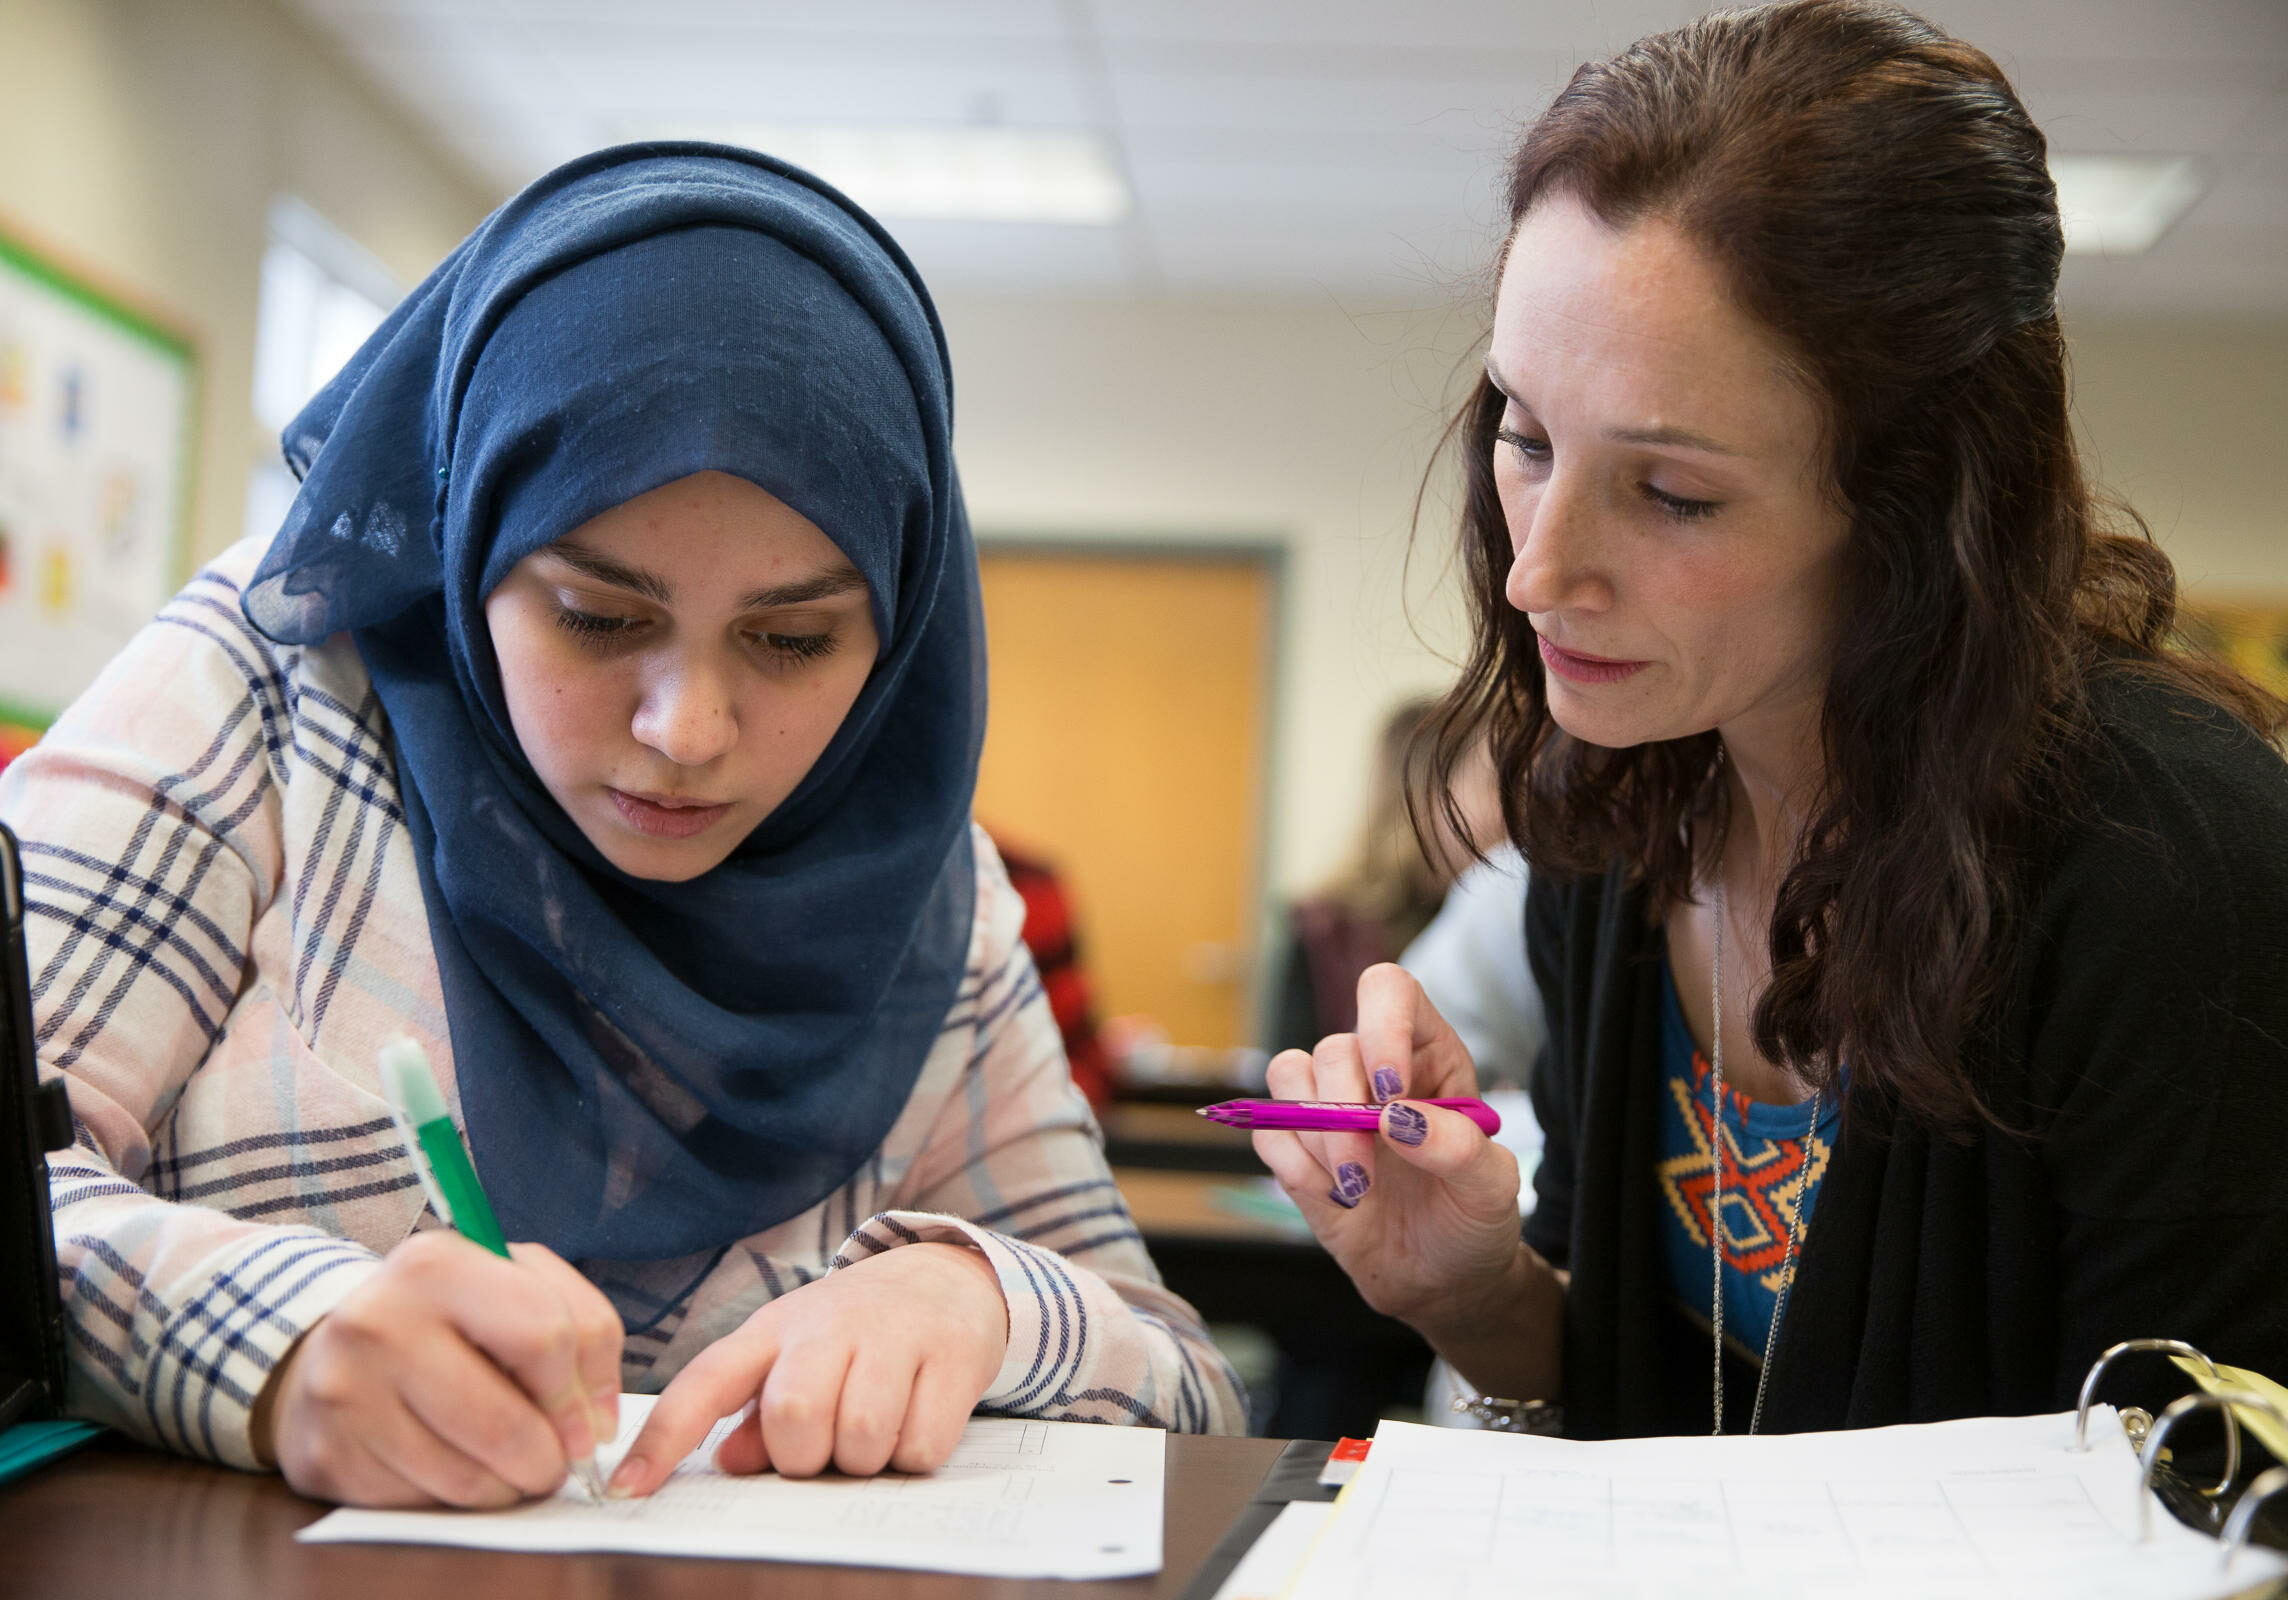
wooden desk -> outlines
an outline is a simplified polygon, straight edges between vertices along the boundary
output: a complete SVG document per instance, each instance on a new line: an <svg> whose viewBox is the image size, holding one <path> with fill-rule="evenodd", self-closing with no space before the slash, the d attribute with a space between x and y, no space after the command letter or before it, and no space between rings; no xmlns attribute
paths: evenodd
<svg viewBox="0 0 2288 1600"><path fill-rule="evenodd" d="M1234 1196L1248 1197L1261 1176L1204 1172L1114 1166L1113 1176L1139 1230L1156 1253L1165 1242L1206 1239L1254 1245L1273 1251L1291 1250L1307 1257L1324 1258L1324 1252L1296 1212L1290 1220L1271 1211L1267 1202L1246 1205L1235 1203Z"/></svg>
<svg viewBox="0 0 2288 1600"><path fill-rule="evenodd" d="M1246 1131L1203 1120L1187 1105L1136 1101L1117 1101L1106 1108L1100 1120L1106 1136L1106 1158L1115 1167L1224 1172L1260 1177L1266 1171L1253 1149L1251 1138Z"/></svg>
<svg viewBox="0 0 2288 1600"><path fill-rule="evenodd" d="M1369 1309L1349 1279L1306 1229L1270 1222L1232 1205L1220 1191L1251 1181L1233 1174L1114 1167L1113 1175L1166 1284L1211 1322L1247 1323L1267 1333L1285 1357L1276 1402L1260 1424L1273 1434L1321 1438L1371 1434L1377 1417L1393 1405L1418 1406L1432 1353L1411 1327Z"/></svg>
<svg viewBox="0 0 2288 1600"><path fill-rule="evenodd" d="M1282 1345L1323 1340L1425 1354L1427 1349L1411 1328L1369 1310L1344 1272L1304 1228L1270 1222L1220 1204L1218 1191L1248 1181L1228 1175L1114 1167L1113 1176L1168 1287L1188 1301L1209 1321L1248 1322L1272 1334Z"/></svg>
<svg viewBox="0 0 2288 1600"><path fill-rule="evenodd" d="M769 1596L773 1600L1066 1600L1166 1600L1180 1593L1281 1452L1275 1439L1169 1437L1162 1570L1156 1577L1090 1583L998 1580L872 1569L616 1555L530 1555L411 1546L301 1545L292 1536L327 1508L294 1495L277 1477L239 1474L107 1440L0 1490L0 1587L12 1600L160 1596L175 1600L266 1600L275 1597L376 1600L718 1600Z"/></svg>

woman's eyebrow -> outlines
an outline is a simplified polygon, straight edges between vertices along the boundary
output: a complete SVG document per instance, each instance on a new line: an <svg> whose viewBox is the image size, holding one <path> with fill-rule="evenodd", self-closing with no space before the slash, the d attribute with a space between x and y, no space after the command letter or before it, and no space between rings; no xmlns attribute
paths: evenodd
<svg viewBox="0 0 2288 1600"><path fill-rule="evenodd" d="M1735 456L1744 453L1697 432L1674 426L1656 426L1639 428L1613 428L1605 431L1605 438L1617 442L1661 446L1674 446L1712 454Z"/></svg>
<svg viewBox="0 0 2288 1600"><path fill-rule="evenodd" d="M662 605L672 604L673 595L670 586L663 580L650 572L628 566L567 539L548 546L548 553L572 568L594 579L637 593Z"/></svg>
<svg viewBox="0 0 2288 1600"><path fill-rule="evenodd" d="M810 602L853 591L863 591L868 587L865 578L851 565L843 563L785 583L749 591L739 602L739 610L764 610Z"/></svg>
<svg viewBox="0 0 2288 1600"><path fill-rule="evenodd" d="M673 590L663 579L648 571L624 564L568 539L549 546L548 553L586 576L636 593L663 605L673 604ZM843 563L779 584L756 589L740 597L739 610L761 610L801 604L868 587L865 579L853 566Z"/></svg>
<svg viewBox="0 0 2288 1600"><path fill-rule="evenodd" d="M1685 448L1711 454L1737 456L1745 453L1705 435L1684 428L1664 425L1643 427L1618 427L1605 430L1603 437L1614 442ZM1506 399L1515 404L1521 404L1489 358L1484 366L1488 382Z"/></svg>

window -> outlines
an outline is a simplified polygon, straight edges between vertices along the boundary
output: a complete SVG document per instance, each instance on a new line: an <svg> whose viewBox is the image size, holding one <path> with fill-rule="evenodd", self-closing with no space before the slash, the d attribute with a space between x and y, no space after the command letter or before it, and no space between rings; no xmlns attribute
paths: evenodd
<svg viewBox="0 0 2288 1600"><path fill-rule="evenodd" d="M390 274L371 256L301 200L281 195L271 206L258 309L252 398L254 414L273 441L379 325L402 292ZM244 523L245 534L267 538L276 531L293 499L297 485L273 446L250 473Z"/></svg>

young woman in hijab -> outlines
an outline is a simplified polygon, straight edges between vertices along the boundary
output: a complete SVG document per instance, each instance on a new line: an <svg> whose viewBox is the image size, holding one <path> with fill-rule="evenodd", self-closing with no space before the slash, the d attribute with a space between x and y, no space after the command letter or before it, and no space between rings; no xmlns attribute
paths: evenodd
<svg viewBox="0 0 2288 1600"><path fill-rule="evenodd" d="M879 226L811 178L746 152L666 144L598 153L544 178L496 213L401 306L286 435L301 492L276 541L228 551L161 614L3 782L0 811L25 844L40 1068L67 1081L80 1139L50 1162L79 1412L165 1446L248 1467L275 1464L305 1493L365 1504L497 1505L553 1489L628 1388L665 1391L614 1488L648 1493L721 1415L751 1408L720 1457L731 1470L925 1470L944 1458L972 1409L1208 1430L1242 1425L1236 1386L1188 1308L1163 1291L1107 1172L1019 937L1021 907L968 813L986 705L975 563L953 465L945 343L922 284ZM377 1089L377 1049L402 1034L426 1047L516 1252L511 1263L436 1227Z"/></svg>
<svg viewBox="0 0 2288 1600"><path fill-rule="evenodd" d="M1484 376L1455 429L1468 448L1463 547L1477 638L1439 739L1447 768L1489 729L1512 834L1533 866L1524 935L1550 1031L1532 1094L1547 1140L1521 1242L1517 1164L1461 1117L1403 1099L1470 1092L1469 1057L1405 973L1378 967L1362 983L1358 1032L1271 1063L1281 1096L1392 1101L1379 1136L1257 1134L1256 1144L1372 1304L1411 1322L1486 1394L1553 1403L1575 1436L1834 1428L2067 1408L2093 1359L2118 1339L2174 1335L2229 1363L2288 1376L2288 789L2279 704L2174 644L2175 575L2140 529L2110 522L2077 462L2056 296L2063 237L2042 135L1989 57L1901 10L1839 0L1712 13L1580 70L1526 136L1508 173L1510 223Z"/></svg>

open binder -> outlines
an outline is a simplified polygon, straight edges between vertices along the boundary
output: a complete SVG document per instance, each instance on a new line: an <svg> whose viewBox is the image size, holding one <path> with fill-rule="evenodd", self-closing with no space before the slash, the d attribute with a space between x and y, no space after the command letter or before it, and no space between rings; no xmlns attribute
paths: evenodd
<svg viewBox="0 0 2288 1600"><path fill-rule="evenodd" d="M1771 1595L2123 1596L2146 1600L2243 1596L2288 1578L2288 1559L2249 1540L2261 1509L2288 1487L2288 1467L2272 1466L2235 1496L2243 1426L2267 1439L2288 1438L2288 1413L2179 1340L2130 1340L2106 1352L2091 1369L2074 1412L1822 1433L1587 1442L1384 1423L1364 1466L1333 1507L1297 1505L1278 1511L1263 1549L1269 1555L1287 1530L1306 1553L1276 1582L1255 1562L1248 1592L1307 1600L1359 1600L1382 1593L1596 1592L1602 1598L1692 1592ZM2123 1356L2147 1352L2173 1357L2204 1386L2154 1416L2101 1403L2106 1375ZM2225 1470L2215 1481L2175 1464L2198 1416L2215 1411L2226 1436ZM2156 1493L2180 1515L2153 1517Z"/></svg>
<svg viewBox="0 0 2288 1600"><path fill-rule="evenodd" d="M2077 1402L2076 1448L2088 1449L2089 1419L2101 1381L2116 1359L2134 1353L2163 1353L2206 1368L2212 1383L2175 1401L2156 1418L2136 1407L2119 1413L2123 1431L2139 1452L2143 1495L2139 1507L2141 1527L2150 1534L2151 1512L2170 1435L2187 1416L2213 1411L2221 1418L2225 1440L2225 1463L2216 1483L2192 1486L2206 1510L2176 1501L2180 1519L2219 1533L2223 1546L2222 1562L2229 1569L2237 1553L2249 1543L2256 1518L2268 1502L2288 1489L2288 1462L2276 1462L2232 1498L2241 1463L2243 1419L2252 1413L2271 1418L2282 1434L2288 1434L2288 1415L2268 1396L2229 1383L2206 1354L2183 1341L2168 1339L2137 1339L2120 1342L2101 1354L2086 1376Z"/></svg>

